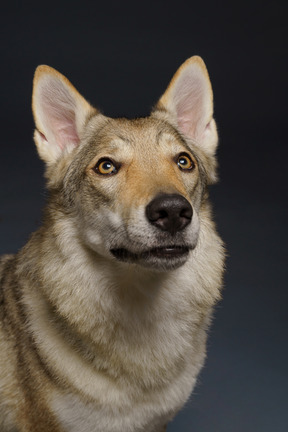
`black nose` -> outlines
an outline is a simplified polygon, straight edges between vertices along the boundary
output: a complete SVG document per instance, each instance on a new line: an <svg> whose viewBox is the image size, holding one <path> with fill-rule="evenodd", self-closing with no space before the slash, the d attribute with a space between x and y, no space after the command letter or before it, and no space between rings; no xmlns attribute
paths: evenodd
<svg viewBox="0 0 288 432"><path fill-rule="evenodd" d="M146 210L146 216L150 223L163 231L169 231L172 235L179 231L183 230L190 223L192 218L193 212L192 208L189 202L182 196L178 194L162 194L157 196L147 205Z"/></svg>

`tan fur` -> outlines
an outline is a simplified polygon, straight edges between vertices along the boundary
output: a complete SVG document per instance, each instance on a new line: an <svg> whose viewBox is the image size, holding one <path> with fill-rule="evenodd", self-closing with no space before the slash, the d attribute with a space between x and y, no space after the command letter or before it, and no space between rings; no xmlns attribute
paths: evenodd
<svg viewBox="0 0 288 432"><path fill-rule="evenodd" d="M167 424L188 399L205 358L206 335L213 306L220 297L223 268L223 246L215 230L208 199L207 185L215 181L217 132L212 116L213 102L211 86L205 65L199 57L192 57L180 67L150 117L132 120L107 118L89 104L63 75L48 66L40 66L35 73L32 105L36 125L35 140L40 157L46 162L46 174L49 196L42 225L16 255L3 256L0 262L1 291L0 297L0 432L164 432ZM176 206L173 197L179 197L193 209L193 216L184 227L169 231L148 218L148 208L160 195ZM116 171L111 175L100 175L96 167L101 159L115 163ZM184 171L179 164L179 158L183 153L191 159L193 169Z"/></svg>

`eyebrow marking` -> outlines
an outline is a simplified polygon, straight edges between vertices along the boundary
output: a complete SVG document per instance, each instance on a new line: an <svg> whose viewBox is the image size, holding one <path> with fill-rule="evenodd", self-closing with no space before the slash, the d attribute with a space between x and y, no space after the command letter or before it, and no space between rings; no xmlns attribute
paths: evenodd
<svg viewBox="0 0 288 432"><path fill-rule="evenodd" d="M166 126L166 129L164 130L160 130L157 135L157 142L158 144L162 135L166 134L178 141L184 148L194 156L196 160L198 160L197 159L194 153L190 147L185 140L185 139L182 135L178 130L168 123L164 122Z"/></svg>
<svg viewBox="0 0 288 432"><path fill-rule="evenodd" d="M127 138L122 135L118 134L120 135L117 134L115 138L117 139L115 140L119 139L123 141L128 144L131 144L131 141Z"/></svg>

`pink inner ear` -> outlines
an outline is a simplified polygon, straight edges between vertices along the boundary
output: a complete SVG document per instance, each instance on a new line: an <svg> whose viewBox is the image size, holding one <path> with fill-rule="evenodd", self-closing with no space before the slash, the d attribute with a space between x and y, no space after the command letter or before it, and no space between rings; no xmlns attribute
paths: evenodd
<svg viewBox="0 0 288 432"><path fill-rule="evenodd" d="M78 145L79 141L79 137L76 130L75 119L75 114L71 112L71 118L68 118L67 113L64 113L67 115L63 115L61 119L61 115L57 118L50 118L49 124L56 138L57 143L62 150L69 144L74 146Z"/></svg>
<svg viewBox="0 0 288 432"><path fill-rule="evenodd" d="M206 120L205 103L207 99L207 85L200 69L189 68L183 72L176 84L174 95L174 100L179 128L182 133L191 138L196 138L198 135L203 133L203 124Z"/></svg>
<svg viewBox="0 0 288 432"><path fill-rule="evenodd" d="M178 125L182 133L191 138L196 137L197 131L201 127L203 112L203 108L201 100L191 93L191 94L187 95L185 100L184 98L182 103L178 105L177 109L177 113Z"/></svg>
<svg viewBox="0 0 288 432"><path fill-rule="evenodd" d="M194 124L191 119L190 115L184 115L180 117L178 117L178 125L181 132L185 135L189 137L193 137L195 133L195 129ZM186 113L189 114L191 113Z"/></svg>
<svg viewBox="0 0 288 432"><path fill-rule="evenodd" d="M71 145L75 146L79 144L79 138L76 126L76 104L75 100L70 92L60 80L54 79L52 78L43 85L41 89L41 98L44 121L46 125L44 133L47 137L48 141L50 141L49 136L53 136L58 146L63 150L66 146Z"/></svg>

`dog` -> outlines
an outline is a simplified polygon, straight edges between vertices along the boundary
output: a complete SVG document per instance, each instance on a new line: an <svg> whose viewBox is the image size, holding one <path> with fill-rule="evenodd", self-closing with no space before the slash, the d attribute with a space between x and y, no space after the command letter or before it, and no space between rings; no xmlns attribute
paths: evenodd
<svg viewBox="0 0 288 432"><path fill-rule="evenodd" d="M216 125L213 116L213 94L206 66L200 57L194 56L183 63L148 117L132 119L106 117L86 101L66 78L51 67L42 65L36 69L33 86L32 107L36 126L34 138L40 158L45 161L48 196L41 226L17 254L2 256L0 267L1 276L0 379L0 430L7 432L165 432L167 424L188 400L205 358L206 339L213 307L220 298L225 254L223 244L215 229L208 194L208 186L217 180L216 148L218 141Z"/></svg>

